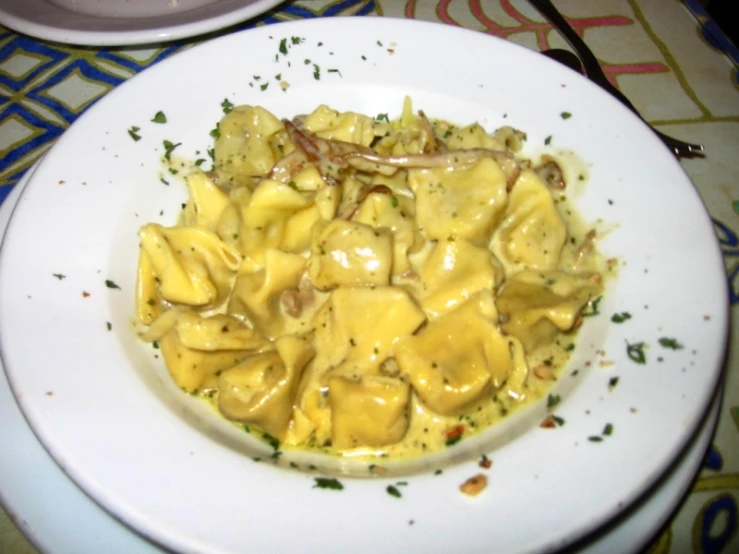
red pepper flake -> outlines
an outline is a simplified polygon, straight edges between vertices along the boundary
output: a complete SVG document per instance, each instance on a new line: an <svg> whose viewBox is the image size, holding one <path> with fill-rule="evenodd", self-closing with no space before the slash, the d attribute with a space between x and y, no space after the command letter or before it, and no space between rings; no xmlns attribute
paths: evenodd
<svg viewBox="0 0 739 554"><path fill-rule="evenodd" d="M65 184L65 181L64 180L60 180L59 179L58 184L61 185Z"/></svg>
<svg viewBox="0 0 739 554"><path fill-rule="evenodd" d="M387 50L390 55L391 53L391 55L395 53L395 50L390 48L387 49Z"/></svg>
<svg viewBox="0 0 739 554"><path fill-rule="evenodd" d="M637 413L637 409L633 407L631 408L630 409L630 413L634 414Z"/></svg>
<svg viewBox="0 0 739 554"><path fill-rule="evenodd" d="M464 432L464 425L458 424L446 430L445 434L447 441L457 440L463 436Z"/></svg>
<svg viewBox="0 0 739 554"><path fill-rule="evenodd" d="M46 396L50 396L49 397L53 396L53 392L51 391L47 391L46 394Z"/></svg>
<svg viewBox="0 0 739 554"><path fill-rule="evenodd" d="M549 429L556 428L557 426L556 422L554 419L553 415L549 415L540 423L540 427L542 428Z"/></svg>
<svg viewBox="0 0 739 554"><path fill-rule="evenodd" d="M487 477L482 474L478 474L468 479L459 487L461 492L467 495L472 496L476 496L486 488L487 484Z"/></svg>
<svg viewBox="0 0 739 554"><path fill-rule="evenodd" d="M89 297L90 295L90 293L86 291L83 291L82 293L82 297L85 298Z"/></svg>

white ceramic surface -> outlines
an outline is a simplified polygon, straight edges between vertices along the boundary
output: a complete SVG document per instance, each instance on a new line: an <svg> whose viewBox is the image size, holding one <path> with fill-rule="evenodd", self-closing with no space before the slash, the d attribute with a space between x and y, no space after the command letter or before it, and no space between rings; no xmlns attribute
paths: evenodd
<svg viewBox="0 0 739 554"><path fill-rule="evenodd" d="M43 40L80 45L103 46L134 45L160 43L200 35L240 23L257 16L279 5L285 0L48 0L0 0L0 24L20 32Z"/></svg>
<svg viewBox="0 0 739 554"><path fill-rule="evenodd" d="M16 404L4 373L0 371L0 442L6 447L0 450L0 502L38 549L49 554L78 554L83 551L104 552L111 554L160 554L165 552L111 516L84 493L65 475L37 440ZM609 523L608 528L585 540L573 553L586 554L637 553L662 526L691 484L700 466L713 434L720 407L720 394L718 394L696 437L657 487L615 524ZM35 166L29 170L0 207L0 242L19 197L35 170ZM46 500L50 498L63 509L48 510Z"/></svg>
<svg viewBox="0 0 739 554"><path fill-rule="evenodd" d="M64 134L35 174L14 213L0 256L0 349L15 395L38 436L61 466L86 491L130 525L183 552L275 551L299 547L304 551L479 551L494 541L503 552L539 552L568 545L622 512L665 472L696 431L717 384L725 342L727 311L723 265L710 221L692 185L676 161L650 131L621 105L578 75L526 49L485 35L440 25L402 20L360 18L290 23L225 37L175 56L123 84L95 106ZM547 413L543 405L521 412L480 438L461 441L451 452L467 459L434 476L435 459L409 478L400 500L384 490L398 479L345 479L342 492L314 488L314 476L249 460L265 447L208 414L200 404L177 391L149 347L136 342L129 329L139 225L149 220L172 223L186 191L173 177L169 186L160 183L163 140L181 143L175 155L193 159L205 152L222 100L263 105L282 117L309 111L322 101L339 109L396 115L406 93L429 115L459 122L479 121L489 130L507 122L526 131L532 150L553 135L551 150L574 149L588 164L589 184L575 199L586 219L609 222L601 249L621 260L619 275L600 304L601 315L584 325L570 366L578 374L560 379L554 391L563 398L556 412L567 424L551 431L535 425ZM458 485L479 470L475 457L495 445L489 487L474 500L459 494ZM248 71L233 72L232 51L254 51ZM645 342L646 364L628 358L627 344ZM610 314L628 310L633 318L619 326L610 322ZM193 80L190 67L209 66L209 80ZM167 112L166 126L148 122L159 109ZM658 344L666 336L685 346L673 351ZM134 142L126 130L137 125L142 140ZM669 198L670 210L653 210ZM122 289L107 288L106 279L115 281ZM484 74L476 61L487 59Z"/></svg>

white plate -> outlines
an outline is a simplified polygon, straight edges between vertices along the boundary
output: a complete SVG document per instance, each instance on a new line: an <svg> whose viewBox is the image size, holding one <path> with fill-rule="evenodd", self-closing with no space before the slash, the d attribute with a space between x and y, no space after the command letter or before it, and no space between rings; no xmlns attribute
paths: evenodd
<svg viewBox="0 0 739 554"><path fill-rule="evenodd" d="M199 35L240 23L257 16L280 4L283 0L23 0L0 0L0 24L40 39L70 44L99 46L148 44L165 42Z"/></svg>
<svg viewBox="0 0 739 554"><path fill-rule="evenodd" d="M303 551L481 551L494 542L498 550L512 553L550 550L570 543L622 512L665 472L697 428L718 383L728 324L723 264L710 221L692 184L666 149L630 112L580 76L526 49L479 33L416 21L352 18L290 23L221 38L164 61L115 89L66 132L38 169L16 209L0 255L0 350L15 394L32 427L60 465L85 490L125 522L174 549L187 552L279 551L299 548ZM129 330L139 225L150 220L172 223L185 194L184 187L159 182L163 139L182 143L176 154L194 158L208 147L207 135L221 114L221 100L263 105L282 117L308 111L320 102L367 113L398 112L405 93L429 114L461 122L480 120L489 129L507 122L527 131L530 145L541 145L550 134L554 144L576 150L589 164L590 183L576 201L589 220L604 219L615 227L601 244L606 253L623 259L620 275L601 303L601 314L584 325L571 365L578 375L561 379L554 391L563 397L557 412L567 423L554 431L537 427L545 406L521 412L480 440L462 440L452 452L472 457L495 444L489 487L476 499L461 496L457 486L480 470L475 460L457 463L436 477L430 469L408 478L401 500L387 494L385 488L399 479L345 479L343 492L313 488L313 476L249 460L260 448L174 388L149 346L139 344ZM626 343L647 342L647 364L637 364L626 356ZM252 51L248 68L235 72L232 53ZM676 338L685 348L674 351L658 346L659 337ZM610 322L610 313L629 311L633 318L620 326ZM159 109L167 113L166 126L148 122ZM133 142L126 130L139 125L141 140ZM208 67L207 79L193 74L192 67ZM613 434L592 443L610 422ZM286 56L278 52L281 38L291 46ZM291 84L286 92L279 90L277 76ZM105 279L116 281L122 290L106 288Z"/></svg>
<svg viewBox="0 0 739 554"><path fill-rule="evenodd" d="M4 372L0 371L0 444L5 445L0 451L0 501L23 531L41 551L56 554L77 554L84 550L117 554L155 554L164 552L112 517L79 489L59 468L37 440L23 417L13 397ZM573 551L582 554L609 554L616 551L625 554L640 551L668 519L677 504L688 489L701 465L715 428L722 395L717 394L710 410L693 441L664 479L620 521L610 522L606 528L589 537ZM4 235L12 211L22 191L35 170L37 163L24 176L0 207L0 241ZM64 508L48 511L46 498L54 498L56 505Z"/></svg>

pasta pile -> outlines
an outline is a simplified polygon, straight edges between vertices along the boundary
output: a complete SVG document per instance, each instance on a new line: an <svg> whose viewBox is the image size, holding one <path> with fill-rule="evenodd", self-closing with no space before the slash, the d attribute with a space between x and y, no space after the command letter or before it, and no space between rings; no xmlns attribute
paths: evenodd
<svg viewBox="0 0 739 554"><path fill-rule="evenodd" d="M602 293L593 233L583 233L566 205L561 171L552 159L536 167L518 156L524 134L507 126L490 135L478 123L460 128L412 111L409 99L397 121L319 107L309 115L281 121L262 107L242 105L234 108L218 123L213 172L194 170L186 178L190 196L178 225L169 228L151 222L141 228L135 309L146 341L157 341L171 376L183 390L210 398L225 417L260 429L283 443L346 455L362 453L402 456L437 450L493 422L518 405L544 394L567 357L584 308Z"/></svg>

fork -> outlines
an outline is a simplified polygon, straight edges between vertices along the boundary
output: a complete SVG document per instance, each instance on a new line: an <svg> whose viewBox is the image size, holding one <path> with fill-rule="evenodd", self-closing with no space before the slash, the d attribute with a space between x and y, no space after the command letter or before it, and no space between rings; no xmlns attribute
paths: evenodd
<svg viewBox="0 0 739 554"><path fill-rule="evenodd" d="M687 143L663 134L648 123L624 94L611 83L607 78L594 54L549 0L529 0L530 4L534 6L563 36L577 54L580 59L586 77L612 95L627 107L643 121L677 157L689 157L704 156L704 147L700 145Z"/></svg>

